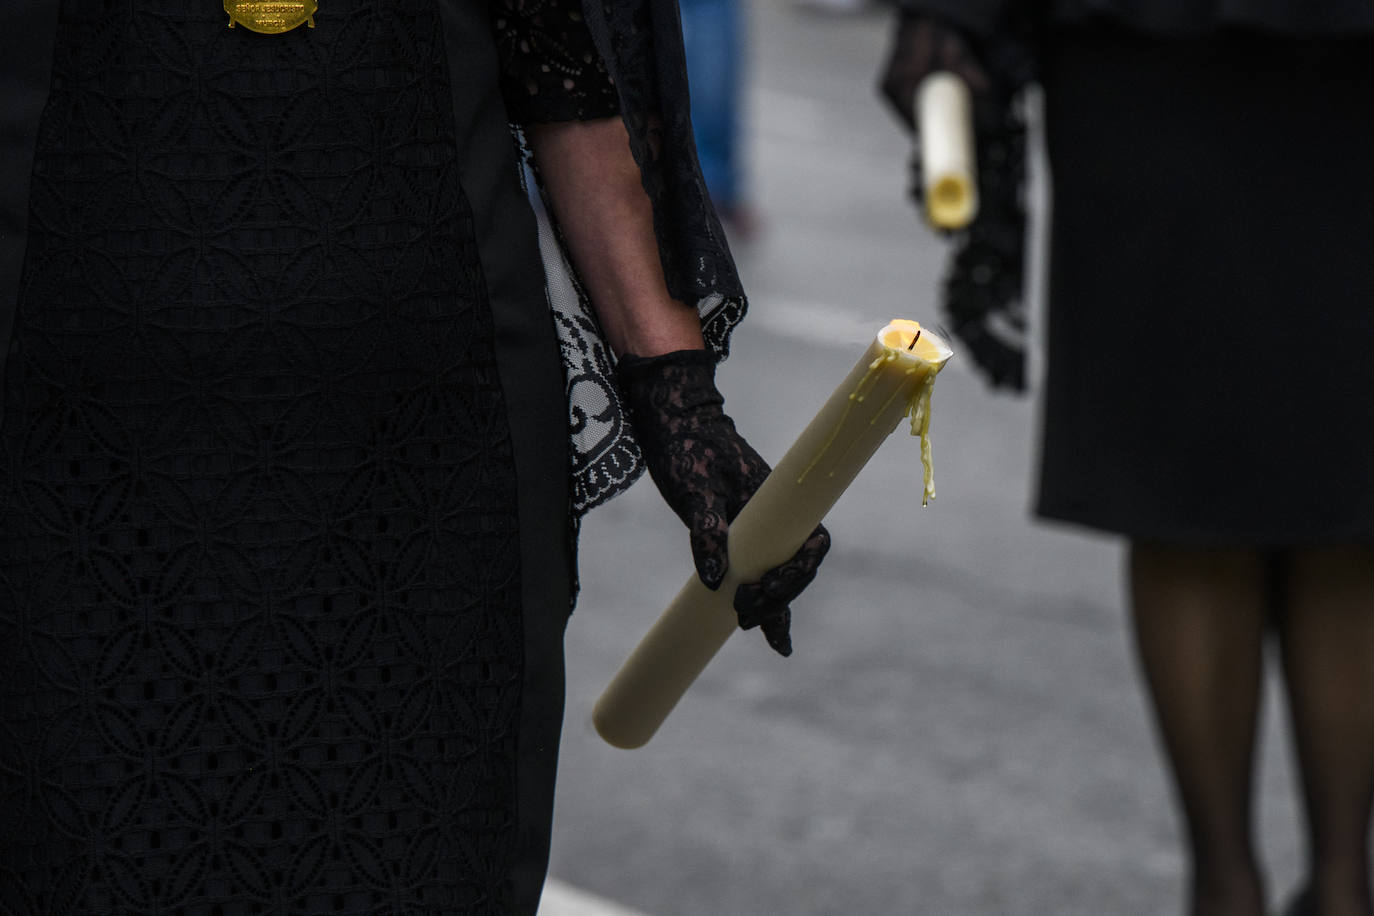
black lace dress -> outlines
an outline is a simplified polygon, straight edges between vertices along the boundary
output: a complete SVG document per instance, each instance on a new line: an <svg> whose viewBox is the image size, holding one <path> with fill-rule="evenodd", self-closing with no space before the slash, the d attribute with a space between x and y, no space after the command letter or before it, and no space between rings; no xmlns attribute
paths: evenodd
<svg viewBox="0 0 1374 916"><path fill-rule="evenodd" d="M561 706L561 642L571 578L564 380L500 85L531 103L524 117L589 118L617 112L615 94L576 9L549 2L490 12L480 0L323 0L313 28L270 37L228 27L219 0L7 0L1 13L0 292L9 326L0 445L0 914L505 914L532 911L543 878Z"/></svg>

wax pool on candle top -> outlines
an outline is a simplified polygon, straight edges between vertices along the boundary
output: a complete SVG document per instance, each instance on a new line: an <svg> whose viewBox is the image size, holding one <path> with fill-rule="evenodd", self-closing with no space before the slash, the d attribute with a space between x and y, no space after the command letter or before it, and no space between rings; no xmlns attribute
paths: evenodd
<svg viewBox="0 0 1374 916"><path fill-rule="evenodd" d="M896 351L911 352L919 359L929 362L942 362L946 355L936 343L932 335L923 332L919 322L905 319L895 319L881 330L880 339L884 346Z"/></svg>
<svg viewBox="0 0 1374 916"><path fill-rule="evenodd" d="M950 354L947 348L929 333L923 333L918 322L896 318L879 332L875 348L878 355L868 363L866 371L848 394L848 401L825 442L815 454L795 482L799 485L805 483L807 476L833 455L836 441L855 410L861 409L876 421L878 416L890 416L892 407L899 396L906 398L895 406L905 408L905 415L911 418L911 433L920 438L923 473L922 506L935 496L933 477L933 459L929 435L930 399L936 374ZM909 377L922 374L916 387L898 385L887 394L885 404L862 406L874 396L881 379L892 374ZM836 469L832 467L827 476L835 477Z"/></svg>

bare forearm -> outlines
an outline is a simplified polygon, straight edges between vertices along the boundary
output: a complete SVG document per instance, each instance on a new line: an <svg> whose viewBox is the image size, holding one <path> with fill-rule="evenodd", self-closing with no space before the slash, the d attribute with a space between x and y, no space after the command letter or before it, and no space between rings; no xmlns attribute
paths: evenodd
<svg viewBox="0 0 1374 916"><path fill-rule="evenodd" d="M530 125L528 135L554 211L576 267L613 349L619 354L632 353L643 356L704 347L696 309L670 297L667 289L654 232L651 204L642 186L639 170L630 151L624 123L618 118Z"/></svg>

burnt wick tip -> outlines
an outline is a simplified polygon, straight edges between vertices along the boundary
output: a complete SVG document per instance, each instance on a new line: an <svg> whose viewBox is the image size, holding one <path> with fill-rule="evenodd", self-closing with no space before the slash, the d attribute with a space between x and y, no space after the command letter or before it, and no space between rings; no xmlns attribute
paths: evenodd
<svg viewBox="0 0 1374 916"><path fill-rule="evenodd" d="M913 339L907 348L909 351L914 350L914 348L921 335L921 331L919 329L913 337Z"/></svg>

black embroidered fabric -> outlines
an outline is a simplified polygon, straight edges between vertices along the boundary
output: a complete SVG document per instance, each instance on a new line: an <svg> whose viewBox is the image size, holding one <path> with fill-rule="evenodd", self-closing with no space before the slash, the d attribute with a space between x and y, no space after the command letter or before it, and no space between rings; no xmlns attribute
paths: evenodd
<svg viewBox="0 0 1374 916"><path fill-rule="evenodd" d="M471 211L458 182L454 120L439 13L433 0L329 0L327 25L271 38L229 28L214 0L127 4L63 0L51 96L34 165L30 247L8 363L0 470L0 913L114 913L195 916L509 913L522 638L513 461Z"/></svg>
<svg viewBox="0 0 1374 916"><path fill-rule="evenodd" d="M557 230L546 214L538 215L541 253L545 267L546 289L557 332L564 367L572 463L571 491L574 516L578 517L626 490L644 471L640 448L634 437L614 379L615 358L602 333L597 316L568 260Z"/></svg>
<svg viewBox="0 0 1374 916"><path fill-rule="evenodd" d="M649 358L626 355L618 365L617 374L650 475L667 502L688 527L693 558L699 576L710 589L719 588L728 570L727 538L729 525L769 474L769 465L738 432L724 409L724 400L714 382L715 356L704 350L685 350ZM743 629L760 626L770 646L784 656L791 655L790 604L812 580L830 544L829 533L820 525L792 559L766 574L760 582L740 585L733 600Z"/></svg>
<svg viewBox="0 0 1374 916"><path fill-rule="evenodd" d="M619 100L605 65L586 28L580 0L491 0L491 13L502 70L502 90L509 116L517 123L531 123L582 120L614 116L619 113Z"/></svg>

